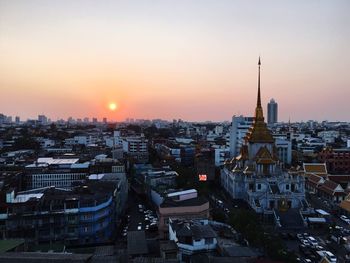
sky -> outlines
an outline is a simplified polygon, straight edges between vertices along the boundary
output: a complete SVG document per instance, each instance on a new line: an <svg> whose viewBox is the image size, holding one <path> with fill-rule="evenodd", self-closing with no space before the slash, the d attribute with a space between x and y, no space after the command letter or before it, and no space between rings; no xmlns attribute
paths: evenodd
<svg viewBox="0 0 350 263"><path fill-rule="evenodd" d="M106 117L110 120L120 121L126 118L167 119L181 119L191 121L219 121L230 120L233 115L253 115L256 102L257 84L257 59L261 56L261 78L262 100L266 117L266 104L273 97L279 105L279 121L334 120L350 121L350 50L350 0L292 0L288 1L272 0L211 0L142 0L137 1L41 0L0 0L0 113L24 118L36 118L38 114L44 114L55 120L61 118ZM113 111L107 106L111 103L117 103L117 109Z"/></svg>

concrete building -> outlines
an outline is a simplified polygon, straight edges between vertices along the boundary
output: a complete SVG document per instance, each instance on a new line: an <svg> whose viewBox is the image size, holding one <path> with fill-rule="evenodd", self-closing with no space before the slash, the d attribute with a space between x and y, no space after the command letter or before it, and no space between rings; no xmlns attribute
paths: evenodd
<svg viewBox="0 0 350 263"><path fill-rule="evenodd" d="M89 172L89 163L78 163L79 159L55 159L50 157L48 158L38 158L36 162L32 164L25 167L25 173L26 189L33 189L54 186L60 188L68 189L72 188L73 182L81 182L85 179Z"/></svg>
<svg viewBox="0 0 350 263"><path fill-rule="evenodd" d="M215 134L218 135L222 135L223 131L223 126L219 125L215 126Z"/></svg>
<svg viewBox="0 0 350 263"><path fill-rule="evenodd" d="M330 147L325 147L322 151L318 153L318 158L320 162L324 162L327 166L327 170L331 173L348 174L350 174L350 150L349 148L339 149L334 149Z"/></svg>
<svg viewBox="0 0 350 263"><path fill-rule="evenodd" d="M179 251L178 258L180 262L191 262L191 256L198 253L206 253L213 252L217 247L217 235L216 233L209 224L207 220L197 221L185 221L181 220L169 219L169 240L173 240L177 244Z"/></svg>
<svg viewBox="0 0 350 263"><path fill-rule="evenodd" d="M160 236L162 238L167 238L168 234L168 230L169 218L180 219L209 219L209 202L206 198L202 197L198 197L198 193L195 189L185 190L186 191L174 192L167 195L167 196L158 208L157 213L159 219L159 223L158 227Z"/></svg>
<svg viewBox="0 0 350 263"><path fill-rule="evenodd" d="M271 99L267 106L268 124L271 125L272 125L278 122L278 105L275 101L274 99Z"/></svg>
<svg viewBox="0 0 350 263"><path fill-rule="evenodd" d="M219 148L215 148L215 166L219 167L223 165L224 165L225 160L229 159L230 157L230 148L226 147L221 147Z"/></svg>
<svg viewBox="0 0 350 263"><path fill-rule="evenodd" d="M78 135L71 138L65 139L65 145L68 146L78 145L82 145L86 146L94 144L98 141L97 140L94 136L90 135Z"/></svg>
<svg viewBox="0 0 350 263"><path fill-rule="evenodd" d="M255 118L251 117L245 117L241 115L242 116L233 116L232 119L232 123L230 131L230 156L231 158L235 157L239 154L241 147L243 143L243 139L251 126Z"/></svg>
<svg viewBox="0 0 350 263"><path fill-rule="evenodd" d="M278 159L285 164L286 164L290 165L292 161L292 148L291 141L289 140L277 138L275 140L275 147L276 145Z"/></svg>
<svg viewBox="0 0 350 263"><path fill-rule="evenodd" d="M148 139L146 139L142 133L138 135L124 135L119 131L114 131L113 137L114 139L114 145L121 145L123 149L123 153L124 151L128 156L133 158L136 162L140 163L144 163L148 161L149 156L148 149Z"/></svg>
<svg viewBox="0 0 350 263"><path fill-rule="evenodd" d="M137 136L127 137L123 140L123 151L125 152L130 156L134 158L136 162L144 163L148 161L149 156L148 149L148 139L144 138L143 133L141 136Z"/></svg>
<svg viewBox="0 0 350 263"><path fill-rule="evenodd" d="M317 133L317 136L321 138L322 138L322 139L325 143L329 143L330 144L335 142L336 141L334 140L340 136L340 132L339 131L331 130L329 131L322 131Z"/></svg>
<svg viewBox="0 0 350 263"><path fill-rule="evenodd" d="M62 242L67 245L74 245L91 244L111 242L114 238L115 230L115 201L114 194L117 186L110 182L94 182L88 181L69 190L52 187L47 187L39 189L22 192L17 192L13 189L9 189L6 193L6 205L8 208L5 213L1 214L0 221L5 227L1 234L7 238L24 238L29 242L39 243Z"/></svg>
<svg viewBox="0 0 350 263"><path fill-rule="evenodd" d="M46 116L44 115L38 115L38 122L43 125L46 125L48 122L48 120Z"/></svg>

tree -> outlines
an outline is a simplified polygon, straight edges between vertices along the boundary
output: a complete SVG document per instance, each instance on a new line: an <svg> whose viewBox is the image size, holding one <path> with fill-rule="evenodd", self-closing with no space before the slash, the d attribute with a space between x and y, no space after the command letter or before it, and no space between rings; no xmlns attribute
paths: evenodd
<svg viewBox="0 0 350 263"><path fill-rule="evenodd" d="M141 127L138 125L129 124L126 128L127 130L131 130L135 132L136 133L141 133L142 131Z"/></svg>
<svg viewBox="0 0 350 263"><path fill-rule="evenodd" d="M40 145L37 141L32 138L28 136L24 137L21 137L16 140L13 146L13 147L15 150L26 149L31 149L36 151L40 149Z"/></svg>

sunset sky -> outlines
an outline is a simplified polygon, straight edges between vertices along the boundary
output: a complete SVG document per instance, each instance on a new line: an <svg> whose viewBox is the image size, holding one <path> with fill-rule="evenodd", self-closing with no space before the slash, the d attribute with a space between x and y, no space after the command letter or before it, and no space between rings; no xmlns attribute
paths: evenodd
<svg viewBox="0 0 350 263"><path fill-rule="evenodd" d="M279 103L279 119L296 121L313 119L318 120L350 120L350 0L247 1L223 0L218 1L190 0L98 1L78 0L36 1L0 0L0 113L27 118L36 118L38 114L44 114L54 119L60 118L105 117L112 120L122 120L127 117L138 118L183 119L193 121L211 120L215 121L230 120L233 114L252 115L255 107L257 87L257 61L260 54L262 60L261 85L265 116L267 103L272 97ZM112 101L118 105L116 111L111 111L108 106Z"/></svg>

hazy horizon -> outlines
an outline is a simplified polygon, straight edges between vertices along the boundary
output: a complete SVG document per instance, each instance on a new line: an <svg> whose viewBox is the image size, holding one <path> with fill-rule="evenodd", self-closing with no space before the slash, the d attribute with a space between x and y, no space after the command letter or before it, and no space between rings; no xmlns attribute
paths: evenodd
<svg viewBox="0 0 350 263"><path fill-rule="evenodd" d="M106 117L110 120L122 121L126 118L143 119L181 119L191 121L230 121L233 115L252 116L255 108L257 87L257 61L260 54L262 60L261 83L264 112L266 120L266 104L273 97L279 105L279 121L323 120L336 121L349 121L350 78L348 72L350 66L349 1L344 0L326 1L272 1L140 1L8 1L0 0L0 113L25 118L37 118L37 114L44 114L52 119L73 117L78 118ZM107 107L112 102L117 104L117 109L113 111Z"/></svg>

